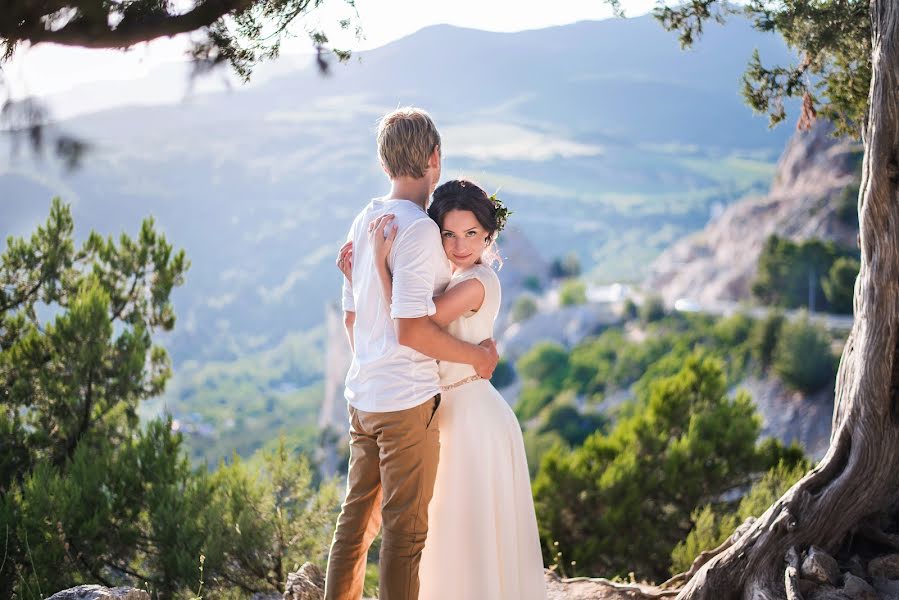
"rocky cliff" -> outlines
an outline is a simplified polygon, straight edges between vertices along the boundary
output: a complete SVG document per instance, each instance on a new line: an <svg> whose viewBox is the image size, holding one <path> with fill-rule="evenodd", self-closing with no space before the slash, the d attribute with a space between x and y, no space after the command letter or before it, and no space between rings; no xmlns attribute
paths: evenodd
<svg viewBox="0 0 899 600"><path fill-rule="evenodd" d="M832 125L822 122L809 131L797 132L787 146L779 161L775 178L767 196L747 198L726 208L702 230L676 243L657 258L651 266L645 287L661 295L669 306L682 297L704 305L720 301L738 301L749 298L750 287L764 242L771 234L797 241L815 238L830 240L844 246L857 246L857 228L846 224L838 217L835 198L856 179L862 149L859 144L831 137Z"/></svg>

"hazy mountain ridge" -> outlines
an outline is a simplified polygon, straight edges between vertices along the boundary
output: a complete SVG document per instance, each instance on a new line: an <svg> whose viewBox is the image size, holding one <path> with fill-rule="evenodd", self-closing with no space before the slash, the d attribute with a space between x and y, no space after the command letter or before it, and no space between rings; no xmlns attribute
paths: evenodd
<svg viewBox="0 0 899 600"><path fill-rule="evenodd" d="M331 260L356 210L386 187L373 149L376 117L397 104L412 103L430 108L443 132L447 177L464 174L499 192L515 212L513 219L546 260L573 250L596 276L610 279L638 274L662 248L705 223L714 206L727 204L750 191L765 191L772 163L787 136L782 130L768 131L762 118L753 117L737 95L737 80L754 45L773 61L789 58L782 42L736 21L726 30L713 27L695 51L679 53L675 39L649 17L584 23L513 34L488 33L443 26L433 27L363 55L324 80L308 68L231 94L197 95L182 105L116 108L66 121L63 127L88 139L94 148L82 170L68 174L50 162L36 164L22 156L0 167L1 234L25 234L44 218L51 192L73 203L78 237L91 227L105 234L136 231L142 217L151 214L176 247L184 247L192 263L185 286L173 294L179 321L170 345L176 365L186 359L237 358L276 344L287 329L306 329L324 322L323 304L336 295L340 280Z"/></svg>

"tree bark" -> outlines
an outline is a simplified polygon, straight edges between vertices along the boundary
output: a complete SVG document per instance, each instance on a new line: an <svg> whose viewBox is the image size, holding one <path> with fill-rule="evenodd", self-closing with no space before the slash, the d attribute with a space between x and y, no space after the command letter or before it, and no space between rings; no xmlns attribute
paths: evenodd
<svg viewBox="0 0 899 600"><path fill-rule="evenodd" d="M865 150L859 200L861 265L854 292L854 325L844 348L837 377L834 414L830 448L820 463L762 515L735 543L707 562L683 587L677 600L772 600L786 598L785 574L793 547L802 552L813 543L833 553L849 533L864 525L869 518L892 509L899 497L899 411L899 366L896 347L899 340L899 158L899 4L892 0L872 0L872 75L867 122L863 134Z"/></svg>

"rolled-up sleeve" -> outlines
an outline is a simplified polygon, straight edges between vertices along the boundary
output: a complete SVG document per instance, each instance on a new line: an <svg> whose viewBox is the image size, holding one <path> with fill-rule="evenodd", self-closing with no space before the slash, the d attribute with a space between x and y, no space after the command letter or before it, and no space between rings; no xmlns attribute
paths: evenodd
<svg viewBox="0 0 899 600"><path fill-rule="evenodd" d="M391 314L391 318L417 318L436 314L436 307L433 300L438 267L445 258L437 225L429 219L420 219L410 225L394 244L392 256L393 292Z"/></svg>
<svg viewBox="0 0 899 600"><path fill-rule="evenodd" d="M352 284L344 277L342 289L342 308L344 311L355 312L355 305L353 295Z"/></svg>
<svg viewBox="0 0 899 600"><path fill-rule="evenodd" d="M355 303L354 301L352 284L346 277L342 277L343 282L342 287L342 309L345 311L355 312ZM347 241L354 240L354 235L358 219L357 218L351 227L347 236Z"/></svg>

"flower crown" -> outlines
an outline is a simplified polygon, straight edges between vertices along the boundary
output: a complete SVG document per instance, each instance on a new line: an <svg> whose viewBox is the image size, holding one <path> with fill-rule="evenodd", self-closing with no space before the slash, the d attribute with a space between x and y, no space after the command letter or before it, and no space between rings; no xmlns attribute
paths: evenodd
<svg viewBox="0 0 899 600"><path fill-rule="evenodd" d="M506 224L509 215L513 214L513 211L508 210L504 205L501 199L497 197L496 192L488 198L495 207L495 214L497 226L497 234L503 230Z"/></svg>

